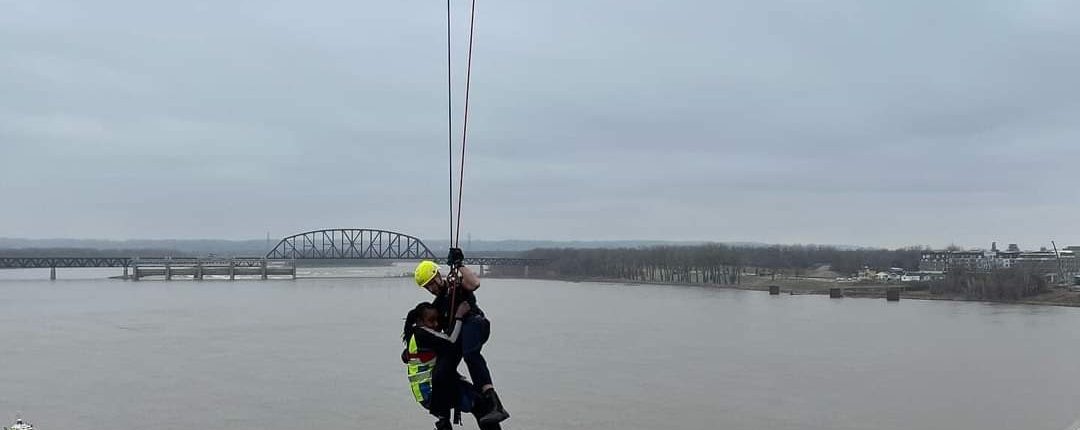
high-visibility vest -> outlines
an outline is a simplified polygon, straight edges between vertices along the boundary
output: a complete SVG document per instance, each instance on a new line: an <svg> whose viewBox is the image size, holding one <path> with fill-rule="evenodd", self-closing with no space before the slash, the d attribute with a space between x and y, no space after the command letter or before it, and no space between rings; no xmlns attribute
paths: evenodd
<svg viewBox="0 0 1080 430"><path fill-rule="evenodd" d="M417 402L425 406L431 394L431 377L436 361L436 356L432 351L421 350L417 347L415 334L409 338L407 354L408 377L413 394Z"/></svg>

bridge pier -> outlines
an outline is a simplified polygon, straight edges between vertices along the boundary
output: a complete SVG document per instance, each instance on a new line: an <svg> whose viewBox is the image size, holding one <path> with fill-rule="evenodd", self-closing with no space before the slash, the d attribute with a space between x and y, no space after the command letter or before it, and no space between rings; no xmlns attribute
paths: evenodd
<svg viewBox="0 0 1080 430"><path fill-rule="evenodd" d="M161 275L165 280L190 279L197 281L210 280L218 276L234 281L239 278L248 277L268 279L272 276L295 276L295 266L276 261L250 258L217 259L175 258L168 259L142 260L131 265L134 275L130 279L140 280L155 279Z"/></svg>
<svg viewBox="0 0 1080 430"><path fill-rule="evenodd" d="M56 279L56 267L54 266L53 265L50 269L50 280L55 281Z"/></svg>
<svg viewBox="0 0 1080 430"><path fill-rule="evenodd" d="M124 266L123 269L123 279L129 279L129 270L128 266Z"/></svg>
<svg viewBox="0 0 1080 430"><path fill-rule="evenodd" d="M529 278L529 265L526 264L524 267L524 276L525 278Z"/></svg>
<svg viewBox="0 0 1080 430"><path fill-rule="evenodd" d="M132 269L132 275L133 275L131 279L134 281L139 281L140 279L140 270L138 266L134 266Z"/></svg>

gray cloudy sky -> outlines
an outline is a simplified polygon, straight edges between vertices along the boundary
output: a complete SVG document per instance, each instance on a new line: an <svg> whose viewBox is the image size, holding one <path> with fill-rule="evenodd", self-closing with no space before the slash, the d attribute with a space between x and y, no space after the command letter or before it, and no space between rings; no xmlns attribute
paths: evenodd
<svg viewBox="0 0 1080 430"><path fill-rule="evenodd" d="M479 0L470 148L463 229L478 239L654 239L906 245L986 245L991 239L1036 247L1052 239L1080 245L1080 2L1069 0L778 0L528 0ZM255 238L334 226L389 228L432 238L446 237L446 181L444 3L430 0L360 1L86 1L0 0L0 237ZM461 31L465 29L466 1L456 0Z"/></svg>

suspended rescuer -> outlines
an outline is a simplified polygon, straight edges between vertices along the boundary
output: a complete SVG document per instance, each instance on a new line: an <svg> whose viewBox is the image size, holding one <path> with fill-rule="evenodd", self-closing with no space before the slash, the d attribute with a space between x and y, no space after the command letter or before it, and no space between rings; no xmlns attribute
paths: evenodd
<svg viewBox="0 0 1080 430"><path fill-rule="evenodd" d="M449 276L443 276L437 264L431 261L422 261L415 269L414 275L417 285L425 289L435 296L432 303L441 319L441 327L449 327L452 313L460 303L469 303L470 310L463 316L460 335L457 340L474 386L479 387L484 399L493 406L491 412L479 418L479 424L497 423L509 418L509 414L505 409L494 389L491 373L481 351L490 335L490 322L478 306L475 293L480 285L479 278L468 268L464 266L464 255L460 248L451 248L447 261L451 269ZM457 366L456 362L449 366L445 366L455 370Z"/></svg>

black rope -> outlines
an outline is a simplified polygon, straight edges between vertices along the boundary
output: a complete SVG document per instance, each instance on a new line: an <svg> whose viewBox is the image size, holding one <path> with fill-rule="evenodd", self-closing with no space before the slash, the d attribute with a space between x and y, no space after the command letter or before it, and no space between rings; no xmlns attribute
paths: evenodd
<svg viewBox="0 0 1080 430"><path fill-rule="evenodd" d="M448 114L448 153L449 157L448 161L449 183L449 240L452 245L454 238L454 214L453 191L453 150L452 146L453 134L453 121L452 108L453 104L452 93L452 56L451 33L451 0L447 0L447 80Z"/></svg>
<svg viewBox="0 0 1080 430"><path fill-rule="evenodd" d="M452 90L452 46L451 39L452 17L451 0L447 0L447 78L448 112L448 151L449 193L449 246L453 247L454 239L454 215L453 192L453 148L452 143L453 139ZM452 281L456 276L456 268L451 267L448 277L450 292L450 305L448 308L446 317L449 319L454 311L454 304L456 293L456 289Z"/></svg>
<svg viewBox="0 0 1080 430"><path fill-rule="evenodd" d="M471 70L473 51L475 22L476 6L476 1L472 0L471 4L471 8L468 51L467 57L466 78L465 98L464 105L462 138L461 164L459 178L457 217L457 225L456 234L454 238L454 247L460 247L461 213L462 205L463 182L465 169L467 136L468 130L469 108L471 81Z"/></svg>

